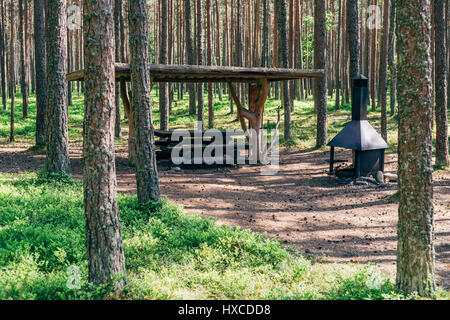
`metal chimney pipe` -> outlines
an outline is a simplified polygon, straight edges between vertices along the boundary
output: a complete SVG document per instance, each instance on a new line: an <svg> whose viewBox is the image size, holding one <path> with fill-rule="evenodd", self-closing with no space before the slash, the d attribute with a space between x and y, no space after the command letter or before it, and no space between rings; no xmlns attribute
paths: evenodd
<svg viewBox="0 0 450 320"><path fill-rule="evenodd" d="M362 75L359 75L353 79L352 94L352 120L355 121L367 120L367 112L369 92L368 89L368 79Z"/></svg>

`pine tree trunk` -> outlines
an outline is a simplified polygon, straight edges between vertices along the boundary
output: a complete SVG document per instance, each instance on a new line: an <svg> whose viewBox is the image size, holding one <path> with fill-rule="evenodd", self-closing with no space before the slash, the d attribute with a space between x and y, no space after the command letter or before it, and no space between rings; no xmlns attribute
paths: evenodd
<svg viewBox="0 0 450 320"><path fill-rule="evenodd" d="M121 45L121 41L123 41L120 36L120 25L121 13L123 9L122 0L114 0L114 26L115 48L115 62L121 62L120 51ZM115 127L115 136L119 138L121 134L121 129L120 96L120 83L115 80L115 106L116 110Z"/></svg>
<svg viewBox="0 0 450 320"><path fill-rule="evenodd" d="M189 65L194 65L195 63L194 49L192 35L192 28L191 5L191 0L184 0L185 8L185 12L184 10L185 18L185 27L186 49L186 59ZM195 84L188 84L189 98L189 115L196 115L196 103Z"/></svg>
<svg viewBox="0 0 450 320"><path fill-rule="evenodd" d="M4 0L1 0L1 8L0 17L1 21L0 26L0 43L1 49L0 62L1 82L2 98L3 110L7 111L7 87L6 74L7 70L6 65L7 47L6 40L6 19L5 10L6 12Z"/></svg>
<svg viewBox="0 0 450 320"><path fill-rule="evenodd" d="M203 6L201 0L196 0L197 5L196 8L196 16L197 22L196 27L197 25L196 32L196 46L197 50L196 54L197 58L197 65L203 65L203 40L204 42L203 35ZM197 111L198 121L204 124L204 85L205 84L201 83L197 85L197 90L198 102Z"/></svg>
<svg viewBox="0 0 450 320"><path fill-rule="evenodd" d="M349 79L351 84L354 78L359 74L360 65L359 64L360 55L359 50L360 41L359 40L359 32L358 9L358 4L357 0L347 0L347 20L346 18L347 26L347 37L349 49L349 59L350 63L349 72Z"/></svg>
<svg viewBox="0 0 450 320"><path fill-rule="evenodd" d="M436 120L436 165L440 167L447 166L449 165L449 158L448 131L447 108L447 75L448 71L447 60L447 22L445 18L445 0L435 0L434 3L435 39L435 79L436 108L435 112Z"/></svg>
<svg viewBox="0 0 450 320"><path fill-rule="evenodd" d="M46 166L47 172L54 173L69 173L68 136L68 117L66 105L67 101L67 85L66 80L67 66L66 61L67 55L66 0L47 0L47 11L53 13L46 15L46 39L47 43L46 47L47 55L47 162Z"/></svg>
<svg viewBox="0 0 450 320"><path fill-rule="evenodd" d="M160 26L161 30L160 33L159 64L168 64L168 0L160 0L161 12ZM168 130L169 124L169 88L167 83L159 83L159 98L160 120L160 129L165 131Z"/></svg>
<svg viewBox="0 0 450 320"><path fill-rule="evenodd" d="M315 0L314 21L315 19L314 30L314 69L326 69L326 47L327 41L326 37L327 33L326 28L326 7L325 0ZM327 81L325 77L314 80L314 93L315 107L317 111L317 138L316 145L319 147L323 146L328 142L327 131Z"/></svg>
<svg viewBox="0 0 450 320"><path fill-rule="evenodd" d="M24 0L19 0L18 7L19 5L19 27L18 34L20 49L20 81L22 100L22 115L25 120L28 116L28 87L27 76L26 71L27 73L26 58L25 56L26 52L25 32L24 27L25 22L24 19Z"/></svg>
<svg viewBox="0 0 450 320"><path fill-rule="evenodd" d="M390 115L393 116L396 112L397 83L397 75L395 59L396 53L396 42L395 38L396 26L396 0L391 0L390 24L389 33L389 46L388 61L390 73Z"/></svg>
<svg viewBox="0 0 450 320"><path fill-rule="evenodd" d="M146 0L129 0L129 6L130 46L130 56L133 94L132 95L133 115L135 127L136 141L136 173L137 191L138 199L141 204L160 200L160 195L157 167L153 126L152 121L151 95L150 78L148 71L149 67L147 19L145 8Z"/></svg>
<svg viewBox="0 0 450 320"><path fill-rule="evenodd" d="M210 67L212 64L212 43L211 20L211 0L206 0L207 22L207 59L207 63ZM210 81L208 84L208 127L213 129L214 125L214 102L213 89L213 85Z"/></svg>
<svg viewBox="0 0 450 320"><path fill-rule="evenodd" d="M72 70L72 38L72 31L68 29L67 32L67 72L71 72ZM72 106L72 83L68 81L67 88L67 104L68 106Z"/></svg>
<svg viewBox="0 0 450 320"><path fill-rule="evenodd" d="M337 111L340 107L341 79L340 75L341 55L341 38L342 16L342 0L339 0L339 14L338 18L337 37L336 61L335 81L336 85L336 93L335 108Z"/></svg>
<svg viewBox="0 0 450 320"><path fill-rule="evenodd" d="M34 37L35 43L34 47L35 53L36 101L36 145L46 145L46 140L47 121L46 116L47 108L46 93L46 48L45 25L45 0L36 0L34 3Z"/></svg>
<svg viewBox="0 0 450 320"><path fill-rule="evenodd" d="M295 66L295 54L294 41L295 37L294 28L294 0L289 0L288 13L289 11L288 42L288 61L289 59L288 67L294 70ZM294 81L288 81L289 91L289 95L291 112L294 112L294 104L295 90Z"/></svg>
<svg viewBox="0 0 450 320"><path fill-rule="evenodd" d="M397 23L398 75L399 131L398 145L399 163L399 210L398 233L397 262L397 287L407 295L416 292L420 295L429 295L435 290L434 271L434 238L432 168L432 104L431 55L430 51L431 39L431 9L429 0L416 0L412 6L411 0L397 0Z"/></svg>
<svg viewBox="0 0 450 320"><path fill-rule="evenodd" d="M381 99L380 98L381 110L381 134L384 140L388 142L387 127L387 79L388 57L388 46L389 36L390 20L390 0L384 0L383 29L381 40L380 70L380 86L379 90Z"/></svg>
<svg viewBox="0 0 450 320"><path fill-rule="evenodd" d="M9 79L10 85L10 89L9 91L11 96L10 113L10 134L9 141L12 142L15 140L14 121L15 123L15 54L14 43L15 39L14 14L14 8L15 6L13 1L10 4L10 13L9 11L10 17L10 54L9 69L10 75Z"/></svg>
<svg viewBox="0 0 450 320"><path fill-rule="evenodd" d="M113 6L111 0L104 0L95 2L83 0L84 16L85 62L85 129L83 150L84 160L83 180L84 188L84 200L86 223L86 235L89 281L95 284L113 284L116 290L120 290L125 284L125 260L120 227L119 214L116 196L116 184L114 138L115 110L115 67Z"/></svg>
<svg viewBox="0 0 450 320"><path fill-rule="evenodd" d="M373 28L370 33L371 33L371 37L370 64L370 75L369 79L370 85L370 90L372 105L372 112L376 112L376 74L377 56L376 52L377 42L377 29ZM372 5L376 5L376 0L372 0Z"/></svg>
<svg viewBox="0 0 450 320"><path fill-rule="evenodd" d="M262 34L263 32L262 60L261 66L264 67L268 67L269 65L269 47L270 49L269 41L268 28L269 30L268 23L269 19L268 4L268 0L263 0L263 29Z"/></svg>
<svg viewBox="0 0 450 320"><path fill-rule="evenodd" d="M277 11L278 39L279 41L279 53L281 60L281 66L288 69L289 65L288 36L287 19L287 11L286 0L276 1ZM284 139L288 140L292 139L291 120L291 103L289 86L289 82L285 81L282 84L283 95L284 121Z"/></svg>

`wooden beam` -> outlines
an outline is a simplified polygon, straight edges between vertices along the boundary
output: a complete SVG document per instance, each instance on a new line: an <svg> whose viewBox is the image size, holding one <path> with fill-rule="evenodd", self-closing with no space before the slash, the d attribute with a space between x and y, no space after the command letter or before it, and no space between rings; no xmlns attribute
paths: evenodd
<svg viewBox="0 0 450 320"><path fill-rule="evenodd" d="M164 65L152 64L149 69L153 82L240 82L253 83L259 80L276 81L292 80L306 78L319 78L325 76L325 70L288 69L268 68L223 67L219 66L202 66L180 65ZM125 63L116 63L116 79L122 78L130 82L130 65ZM79 70L66 75L67 81L79 81L84 79L84 70Z"/></svg>

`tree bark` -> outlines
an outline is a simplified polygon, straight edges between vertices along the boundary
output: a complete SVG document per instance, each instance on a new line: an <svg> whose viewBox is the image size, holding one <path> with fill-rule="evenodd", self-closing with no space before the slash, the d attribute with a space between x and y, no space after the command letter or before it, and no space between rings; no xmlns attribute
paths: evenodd
<svg viewBox="0 0 450 320"><path fill-rule="evenodd" d="M203 65L203 22L202 24L203 16L203 8L201 0L196 0L197 6L196 5L197 27L196 31L197 45L197 53L196 51L197 59L197 65ZM198 122L202 122L201 123L203 127L204 121L204 85L205 84L201 83L197 85L198 104L197 109Z"/></svg>
<svg viewBox="0 0 450 320"><path fill-rule="evenodd" d="M45 25L45 0L36 0L34 3L34 37L35 42L34 46L35 54L36 100L36 145L46 145L46 137L47 123L46 114L47 110L46 87L46 48Z"/></svg>
<svg viewBox="0 0 450 320"><path fill-rule="evenodd" d="M314 28L314 69L326 69L326 46L327 42L326 19L326 7L325 0L315 0L314 21L315 19ZM317 132L316 143L317 147L323 146L328 142L327 131L327 81L326 77L314 79L314 95L315 107L317 111Z"/></svg>
<svg viewBox="0 0 450 320"><path fill-rule="evenodd" d="M123 8L122 0L114 0L114 26L115 48L115 62L121 62L121 53L120 55L121 42L122 40L120 34L120 28L122 12ZM115 127L115 136L119 138L121 134L121 116L120 109L121 105L120 104L120 82L115 81L115 106L116 110Z"/></svg>
<svg viewBox="0 0 450 320"><path fill-rule="evenodd" d="M360 56L359 48L360 42L359 37L358 4L358 0L347 0L347 20L346 18L347 26L347 38L349 49L349 56L350 64L349 71L350 83L352 83L354 78L359 74L360 64L359 66Z"/></svg>
<svg viewBox="0 0 450 320"><path fill-rule="evenodd" d="M397 261L397 287L407 295L416 292L420 295L429 295L435 290L434 269L434 237L432 167L432 105L431 54L430 50L431 42L431 17L430 0L397 0L397 25L398 73L399 133L398 141L399 167L399 211Z"/></svg>
<svg viewBox="0 0 450 320"><path fill-rule="evenodd" d="M444 167L449 165L449 158L448 131L447 108L447 85L448 87L447 78L448 69L447 60L447 22L445 18L445 5L446 1L442 0L434 0L434 7L435 33L435 86L435 97L436 108L435 112L436 122L436 165L440 167Z"/></svg>
<svg viewBox="0 0 450 320"><path fill-rule="evenodd" d="M371 37L370 64L370 75L369 79L370 83L370 90L372 105L372 111L375 112L376 110L376 76L377 56L376 51L377 45L377 29L373 28L370 33L371 33ZM372 0L372 5L376 5L376 0Z"/></svg>
<svg viewBox="0 0 450 320"><path fill-rule="evenodd" d="M26 49L27 45L25 41L25 31L24 24L25 26L24 11L24 0L19 0L18 4L19 8L19 27L18 34L20 49L20 81L22 100L22 115L25 120L28 116L28 90L27 71L28 67L26 64Z"/></svg>
<svg viewBox="0 0 450 320"><path fill-rule="evenodd" d="M381 134L384 140L388 142L387 127L387 79L388 57L388 45L389 37L388 39L390 24L390 0L384 0L383 29L381 40L380 71L380 92L381 102L380 100L381 108Z"/></svg>
<svg viewBox="0 0 450 320"><path fill-rule="evenodd" d="M194 65L195 63L193 43L192 34L192 25L191 8L191 4L190 0L184 0L185 8L185 12L184 10L185 18L185 27L186 49L186 59L189 65ZM195 115L196 111L196 99L195 88L194 84L188 84L189 100L189 115Z"/></svg>
<svg viewBox="0 0 450 320"><path fill-rule="evenodd" d="M160 33L159 64L168 64L168 0L160 0L161 12L160 26L161 30ZM159 98L160 120L160 129L165 131L168 130L169 124L169 88L167 83L159 83Z"/></svg>
<svg viewBox="0 0 450 320"><path fill-rule="evenodd" d="M10 89L9 91L11 96L10 113L10 134L9 141L12 142L15 140L14 121L15 123L15 54L14 43L15 39L14 14L14 8L15 6L13 0L10 4L10 62L9 66L10 76Z"/></svg>
<svg viewBox="0 0 450 320"><path fill-rule="evenodd" d="M341 60L341 45L342 47L341 41L341 37L342 15L342 1L344 0L339 0L339 4L338 8L339 12L338 17L337 38L336 59L336 67L335 75L336 93L335 108L337 111L340 107L341 79L340 75L341 69L340 70Z"/></svg>
<svg viewBox="0 0 450 320"><path fill-rule="evenodd" d="M396 42L395 38L396 24L396 0L391 0L390 24L389 33L389 46L388 61L390 73L390 115L393 116L396 112L397 83L397 73L395 60L396 52Z"/></svg>
<svg viewBox="0 0 450 320"><path fill-rule="evenodd" d="M89 0L83 0L84 16L85 62L85 130L83 151L84 159L83 179L84 189L84 200L86 223L86 235L89 281L95 284L113 284L116 290L120 290L125 284L125 260L120 227L119 214L116 196L116 185L114 139L115 109L115 73L114 30L113 7L112 0L102 0L94 2Z"/></svg>
<svg viewBox="0 0 450 320"><path fill-rule="evenodd" d="M160 195L157 167L153 126L152 121L151 94L150 77L149 73L147 17L145 13L146 0L129 0L130 52L132 83L133 92L132 96L133 114L136 136L136 173L137 191L138 199L141 204L160 200Z"/></svg>
<svg viewBox="0 0 450 320"><path fill-rule="evenodd" d="M281 60L281 64L283 68L288 68L289 66L288 38L287 17L287 11L286 0L279 0L281 1L276 1L277 11L278 38L279 42L279 52ZM283 95L284 119L284 139L288 140L292 139L291 118L291 103L289 85L289 81L284 81L282 84Z"/></svg>
<svg viewBox="0 0 450 320"><path fill-rule="evenodd" d="M71 72L72 70L72 63L73 65L72 56L72 31L68 29L67 32L67 72ZM68 81L67 86L67 104L68 106L72 106L72 83Z"/></svg>
<svg viewBox="0 0 450 320"><path fill-rule="evenodd" d="M212 64L212 50L213 44L212 46L211 17L211 0L206 0L207 22L207 53L208 59L207 63L210 67ZM208 127L213 129L214 125L214 107L213 84L208 82Z"/></svg>
<svg viewBox="0 0 450 320"><path fill-rule="evenodd" d="M7 47L6 40L6 15L5 10L6 12L5 4L4 0L1 0L1 15L0 20L1 18L0 41L1 51L0 62L1 82L2 98L3 110L7 111L7 87L6 74L7 70L6 65Z"/></svg>
<svg viewBox="0 0 450 320"><path fill-rule="evenodd" d="M47 11L53 13L46 15L47 67L47 162L46 166L47 172L52 173L69 174L68 140L68 118L66 105L67 101L67 87L66 78L67 68L66 59L67 55L66 0L47 0Z"/></svg>

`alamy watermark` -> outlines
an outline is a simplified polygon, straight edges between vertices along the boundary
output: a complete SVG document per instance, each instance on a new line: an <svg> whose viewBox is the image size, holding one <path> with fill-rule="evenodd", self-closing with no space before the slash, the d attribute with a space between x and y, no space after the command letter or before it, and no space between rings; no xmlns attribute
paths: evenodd
<svg viewBox="0 0 450 320"><path fill-rule="evenodd" d="M377 30L382 28L382 14L381 9L379 5L370 5L367 9L367 15L368 17L366 21L366 27L370 30L377 29Z"/></svg>
<svg viewBox="0 0 450 320"><path fill-rule="evenodd" d="M77 290L81 289L81 278L82 280L81 273L81 269L77 266L69 266L66 272L67 278L66 284L67 288L73 290Z"/></svg>
<svg viewBox="0 0 450 320"><path fill-rule="evenodd" d="M67 28L72 31L76 30L81 29L82 24L82 20L81 11L80 7L76 5L70 5L67 9Z"/></svg>

